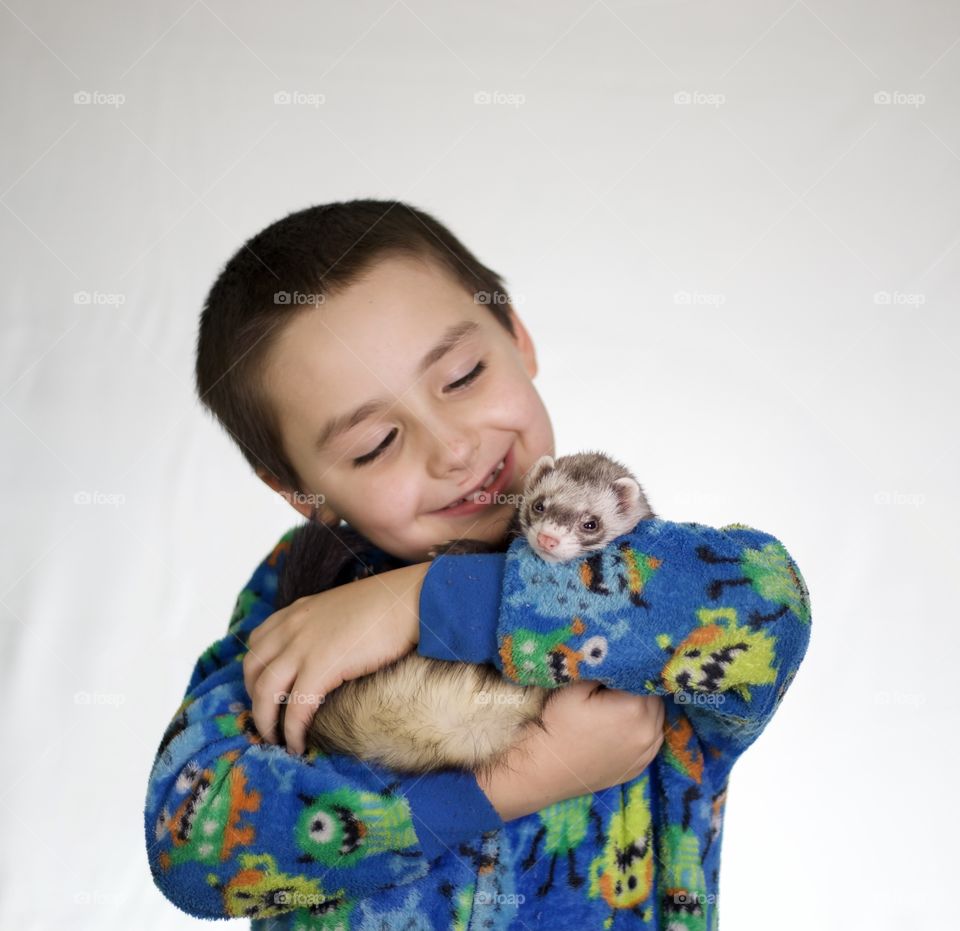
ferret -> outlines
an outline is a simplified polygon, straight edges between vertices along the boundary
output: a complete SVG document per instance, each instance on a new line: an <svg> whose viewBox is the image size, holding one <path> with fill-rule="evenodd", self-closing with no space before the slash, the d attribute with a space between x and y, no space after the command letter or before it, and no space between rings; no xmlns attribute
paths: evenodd
<svg viewBox="0 0 960 931"><path fill-rule="evenodd" d="M543 708L556 689L517 685L507 680L493 664L471 664L423 657L414 650L371 674L345 682L325 696L311 722L305 740L306 748L348 755L401 771L419 773L451 769L488 773L512 747L528 724L542 725ZM600 452L584 452L556 458L542 456L528 472L520 502L499 545L468 539L447 541L430 549L428 556L504 551L520 535L544 562L565 562L602 548L617 537L629 532L642 520L656 517L640 484L625 466ZM349 527L332 528L312 522L297 529L279 579L276 611L300 598L348 581L345 575L371 544ZM285 705L281 705L279 731L282 739Z"/></svg>

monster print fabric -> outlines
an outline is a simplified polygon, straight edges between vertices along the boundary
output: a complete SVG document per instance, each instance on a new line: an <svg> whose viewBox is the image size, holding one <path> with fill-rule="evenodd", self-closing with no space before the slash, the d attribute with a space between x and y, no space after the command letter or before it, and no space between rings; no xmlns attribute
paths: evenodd
<svg viewBox="0 0 960 931"><path fill-rule="evenodd" d="M740 524L717 528L650 518L597 552L566 563L545 563L521 538L512 542L506 554L440 556L425 576L421 597L421 637L418 653L451 660L451 642L478 661L491 661L513 683L551 688L589 679L617 689L665 698L665 739L657 758L638 779L507 824L503 833L515 844L508 871L523 902L544 902L539 914L525 905L521 917L531 927L557 913L571 927L710 929L717 928L721 835L731 767L767 726L791 683L808 646L811 623L809 593L800 571L785 547L772 536ZM466 629L457 622L468 603L471 622Z"/></svg>
<svg viewBox="0 0 960 931"><path fill-rule="evenodd" d="M148 784L144 821L148 857L156 884L176 906L202 918L250 917L254 929L499 929L548 926L716 929L721 839L730 768L771 719L795 674L810 637L808 592L795 562L775 538L739 524L720 529L648 519L598 552L569 563L547 565L519 539L505 553L438 557L427 572L421 596L421 655L494 663L509 680L555 688L582 678L665 699L665 741L656 759L638 779L503 823L469 774L439 773L412 778L341 756L311 753L299 758L261 741L253 726L241 671L248 633L272 613L276 581L292 531L286 533L240 594L228 634L200 657L180 708L161 741ZM405 564L381 552L351 571L354 578Z"/></svg>

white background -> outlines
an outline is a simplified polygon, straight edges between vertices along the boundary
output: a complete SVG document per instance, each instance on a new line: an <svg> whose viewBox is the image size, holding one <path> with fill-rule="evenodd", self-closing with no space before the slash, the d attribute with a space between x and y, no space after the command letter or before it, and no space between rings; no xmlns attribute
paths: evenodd
<svg viewBox="0 0 960 931"><path fill-rule="evenodd" d="M957 836L957 503L960 328L956 320L960 223L960 10L950 2L623 3L615 0L465 4L421 0L333 3L162 0L151 4L2 1L2 368L0 418L5 522L1 564L3 764L0 774L0 925L7 928L201 928L162 897L149 876L140 821L149 766L201 650L224 633L237 591L297 514L259 482L192 395L193 348L200 305L219 268L244 240L284 214L315 203L366 196L402 199L433 213L506 280L538 346L540 390L553 417L560 452L602 447L633 465L661 516L718 525L739 520L777 535L797 559L812 593L813 631L809 653L776 719L736 767L730 789L721 875L721 929L943 927L953 909Z"/></svg>

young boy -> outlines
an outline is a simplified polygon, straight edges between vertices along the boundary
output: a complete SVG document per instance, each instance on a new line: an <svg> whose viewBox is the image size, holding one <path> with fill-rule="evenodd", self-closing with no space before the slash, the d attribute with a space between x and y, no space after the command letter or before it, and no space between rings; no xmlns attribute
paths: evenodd
<svg viewBox="0 0 960 931"><path fill-rule="evenodd" d="M804 656L809 635L809 600L796 564L774 537L737 525L720 529L647 520L594 559L547 567L517 540L506 554L426 558L430 546L456 537L500 540L529 466L555 449L549 416L532 383L537 364L531 338L506 298L502 281L431 216L399 202L351 201L295 212L256 235L231 259L212 288L201 321L197 352L197 391L261 477L307 519L350 525L375 545L373 559L357 561L337 586L274 613L273 601L290 531L280 540L240 594L227 634L202 655L153 764L145 808L148 857L156 884L174 904L201 918L250 916L254 928L716 927L720 842L729 770L770 719ZM344 681L373 671L412 649L440 659L493 663L515 683L565 687L546 705L545 729L533 728L491 777L448 771L414 778L339 755L301 754L306 724L322 696ZM279 704L286 701L285 749L276 745ZM504 463L485 496L472 495Z"/></svg>

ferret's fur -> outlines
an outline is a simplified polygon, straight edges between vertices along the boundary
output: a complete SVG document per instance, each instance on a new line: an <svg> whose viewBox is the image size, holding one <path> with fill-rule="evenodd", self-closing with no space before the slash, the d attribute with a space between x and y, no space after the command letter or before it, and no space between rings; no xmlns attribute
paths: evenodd
<svg viewBox="0 0 960 931"><path fill-rule="evenodd" d="M489 771L517 741L528 724L542 724L542 711L555 690L511 684L493 664L470 664L426 658L413 651L371 674L344 683L327 695L312 719L306 738L307 748L350 755L398 770L419 773L444 769ZM542 457L529 471L520 505L499 547L475 540L448 541L430 551L430 556L505 550L514 537L521 534L541 558L554 562L571 560L632 530L640 520L655 516L638 482L624 466L601 453L587 452L558 458ZM345 574L370 544L355 531L310 523L296 530L279 582L277 610L302 597L348 581ZM282 736L284 705L280 707L280 732ZM546 551L540 541L550 541L553 549Z"/></svg>

